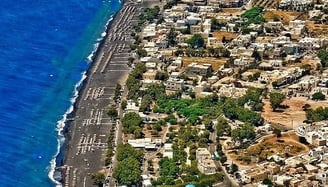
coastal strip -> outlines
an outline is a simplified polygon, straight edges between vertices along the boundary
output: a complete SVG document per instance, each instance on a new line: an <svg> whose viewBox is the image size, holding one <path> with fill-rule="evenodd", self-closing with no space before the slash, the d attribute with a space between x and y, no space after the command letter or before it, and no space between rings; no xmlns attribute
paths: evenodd
<svg viewBox="0 0 328 187"><path fill-rule="evenodd" d="M66 141L64 147L64 157L61 166L56 169L62 173L62 178L60 182L66 187L73 186L77 186L81 187L94 185L90 175L96 172L103 168L108 136L110 129L117 128L117 123L109 118L106 113L109 106L115 104L113 98L115 87L117 83L124 84L130 70L127 64L130 53L129 47L132 40L129 31L131 27L131 21L134 19L137 12L137 8L135 4L125 1L121 9L113 18L107 28L106 35L99 47L94 57L92 65L87 73L87 77L83 84L77 100L74 106L74 110L69 116L69 121L66 121L66 127L64 131Z"/></svg>

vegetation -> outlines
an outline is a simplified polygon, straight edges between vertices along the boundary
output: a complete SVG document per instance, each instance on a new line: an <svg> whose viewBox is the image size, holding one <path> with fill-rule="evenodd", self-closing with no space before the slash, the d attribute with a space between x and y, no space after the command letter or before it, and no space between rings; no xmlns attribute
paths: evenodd
<svg viewBox="0 0 328 187"><path fill-rule="evenodd" d="M179 168L176 164L173 159L170 159L166 157L165 157L161 159L159 163L160 167L160 175L162 176L175 178L178 174L179 172Z"/></svg>
<svg viewBox="0 0 328 187"><path fill-rule="evenodd" d="M246 123L242 125L238 128L231 131L231 135L234 140L244 141L243 140L245 139L250 140L255 138L256 134L254 130L254 127L251 125L247 123Z"/></svg>
<svg viewBox="0 0 328 187"><path fill-rule="evenodd" d="M114 145L115 132L115 128L112 127L109 134L107 141L107 149L105 157L105 165L109 165L111 163L112 159L113 155L114 157L114 151L113 153L114 147L113 149Z"/></svg>
<svg viewBox="0 0 328 187"><path fill-rule="evenodd" d="M216 30L220 30L221 28L225 26L225 24L223 24L219 23L217 19L216 18L212 18L211 21L211 29L212 31Z"/></svg>
<svg viewBox="0 0 328 187"><path fill-rule="evenodd" d="M121 95L121 91L122 87L120 84L116 84L114 95L113 99L115 100L113 101L117 101L118 100L120 95Z"/></svg>
<svg viewBox="0 0 328 187"><path fill-rule="evenodd" d="M269 179L267 178L265 179L261 182L265 185L269 186L273 186L273 182Z"/></svg>
<svg viewBox="0 0 328 187"><path fill-rule="evenodd" d="M154 8L147 8L140 14L138 18L139 20L138 19L139 25L140 25L146 22L147 21L151 22L155 19L159 18L160 9L159 6L155 6Z"/></svg>
<svg viewBox="0 0 328 187"><path fill-rule="evenodd" d="M156 80L160 80L165 81L169 78L169 76L167 72L159 71L157 71L155 77Z"/></svg>
<svg viewBox="0 0 328 187"><path fill-rule="evenodd" d="M98 173L93 173L91 176L91 177L93 180L93 184L98 186L101 187L102 187L105 179L105 174L101 172L96 172Z"/></svg>
<svg viewBox="0 0 328 187"><path fill-rule="evenodd" d="M126 133L135 133L136 131L141 129L140 125L142 124L142 120L138 113L130 112L125 114L121 121L122 121L123 131Z"/></svg>
<svg viewBox="0 0 328 187"><path fill-rule="evenodd" d="M166 4L165 4L163 8L165 9L169 9L178 4L179 1L180 3L180 0L170 0L166 2L168 3Z"/></svg>
<svg viewBox="0 0 328 187"><path fill-rule="evenodd" d="M240 105L238 105L238 100L231 99L227 99L223 107L223 111L226 117L227 117L234 120L234 119L249 123L257 126L262 124L263 122L263 120L260 114L246 108Z"/></svg>
<svg viewBox="0 0 328 187"><path fill-rule="evenodd" d="M325 50L320 50L317 55L319 57L322 67L328 67L328 52Z"/></svg>
<svg viewBox="0 0 328 187"><path fill-rule="evenodd" d="M126 100L122 100L121 105L121 107L124 111L126 109L127 105L127 101Z"/></svg>
<svg viewBox="0 0 328 187"><path fill-rule="evenodd" d="M278 92L273 92L271 93L270 94L270 103L273 110L274 111L276 111L277 108L281 107L281 103L284 101L285 97L286 96Z"/></svg>
<svg viewBox="0 0 328 187"><path fill-rule="evenodd" d="M140 91L142 75L146 70L146 68L144 64L142 63L137 63L135 66L135 67L131 73L130 73L128 78L126 82L127 87L129 91L128 94L128 99L135 99L135 100L139 97L140 93Z"/></svg>
<svg viewBox="0 0 328 187"><path fill-rule="evenodd" d="M247 19L247 20L244 24L244 26L247 26L253 23L254 24L260 24L264 23L265 19L263 17L263 8L259 7L253 7L252 9L245 11L242 15L242 17Z"/></svg>
<svg viewBox="0 0 328 187"><path fill-rule="evenodd" d="M306 110L306 114L307 120L314 122L322 121L323 120L327 120L328 118L328 108L318 107L320 108L314 109L308 109Z"/></svg>
<svg viewBox="0 0 328 187"><path fill-rule="evenodd" d="M120 162L119 163L116 170L115 169L114 177L117 178L117 179L120 184L124 184L130 186L130 185L139 183L141 180L141 174L142 172L140 168L141 166L140 162L137 161L137 160L130 157Z"/></svg>
<svg viewBox="0 0 328 187"><path fill-rule="evenodd" d="M144 49L140 47L138 47L136 52L138 52L136 53L140 56L138 57L146 57L147 55L147 51Z"/></svg>
<svg viewBox="0 0 328 187"><path fill-rule="evenodd" d="M109 117L113 119L118 117L118 111L116 109L115 105L112 105L109 109L108 113L107 113Z"/></svg>
<svg viewBox="0 0 328 187"><path fill-rule="evenodd" d="M144 112L150 112L151 108L150 109L152 101L152 97L148 94L147 94L143 96L140 106L139 111Z"/></svg>
<svg viewBox="0 0 328 187"><path fill-rule="evenodd" d="M250 106L252 110L257 111L262 111L263 107L263 104L261 100L261 96L265 93L263 89L250 87L250 88L247 90L245 95L238 99L238 103L240 106L244 106L246 104Z"/></svg>
<svg viewBox="0 0 328 187"><path fill-rule="evenodd" d="M168 46L170 47L174 47L177 43L177 38L176 38L178 34L177 34L173 28L171 28L166 37L168 42Z"/></svg>
<svg viewBox="0 0 328 187"><path fill-rule="evenodd" d="M119 162L118 163L117 167L114 172L113 176L117 179L119 184L131 186L131 185L140 183L141 179L141 172L142 174L141 167L141 163L143 154L142 151L134 149L133 147L128 144L122 144L118 146L117 151L117 158Z"/></svg>
<svg viewBox="0 0 328 187"><path fill-rule="evenodd" d="M214 117L220 115L219 111L216 111L218 106L218 99L216 94L216 97L212 96L200 99L182 99L177 95L171 95L173 96L168 96L158 99L156 103L158 105L154 108L154 112L165 113L170 114L176 111L178 115L186 117L190 123L195 124L200 121L199 120L199 116L205 115L206 114L210 115L210 114Z"/></svg>
<svg viewBox="0 0 328 187"><path fill-rule="evenodd" d="M199 48L204 47L205 43L205 42L201 35L199 34L194 34L187 42L191 47L195 48Z"/></svg>
<svg viewBox="0 0 328 187"><path fill-rule="evenodd" d="M143 153L141 150L138 150L132 147L131 145L127 144L119 144L117 148L117 159L118 161L122 161L130 157L131 157L141 162L142 161Z"/></svg>
<svg viewBox="0 0 328 187"><path fill-rule="evenodd" d="M321 92L317 92L312 95L312 100L325 100L325 95Z"/></svg>
<svg viewBox="0 0 328 187"><path fill-rule="evenodd" d="M231 128L229 124L228 125L228 121L223 117L221 115L217 120L216 131L217 129L217 136L220 137L224 135L230 135L231 133Z"/></svg>

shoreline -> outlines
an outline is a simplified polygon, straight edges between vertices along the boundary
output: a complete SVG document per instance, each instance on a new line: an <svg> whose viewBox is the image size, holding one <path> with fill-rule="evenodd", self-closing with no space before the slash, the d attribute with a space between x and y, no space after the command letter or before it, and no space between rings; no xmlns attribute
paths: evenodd
<svg viewBox="0 0 328 187"><path fill-rule="evenodd" d="M106 28L104 32L106 34L100 41L95 44L96 45L98 44L97 48L91 53L90 53L92 60L89 67L88 67L87 71L83 72L80 82L77 83L74 91L77 92L72 98L72 104L70 108L66 112L63 116L63 122L59 121L57 123L65 123L61 130L58 130L58 142L60 146L58 154L55 156L55 169L52 173L52 178L57 185L64 184L67 173L65 170L68 159L69 154L71 145L74 138L72 135L72 131L75 131L77 129L73 125L74 119L77 115L78 111L82 104L83 100L83 93L87 90L88 86L90 89L90 82L92 81L92 77L95 73L93 71L97 64L97 62L101 63L102 58L106 52L108 53L110 51L105 51L107 46L107 43L110 38L114 24L117 23L122 16L120 18L119 16L126 4L126 1L119 1L121 6L117 12L111 16L105 26ZM124 73L120 77L128 76L127 75L128 72ZM64 138L64 142L60 142L62 138ZM49 175L50 178L50 172Z"/></svg>

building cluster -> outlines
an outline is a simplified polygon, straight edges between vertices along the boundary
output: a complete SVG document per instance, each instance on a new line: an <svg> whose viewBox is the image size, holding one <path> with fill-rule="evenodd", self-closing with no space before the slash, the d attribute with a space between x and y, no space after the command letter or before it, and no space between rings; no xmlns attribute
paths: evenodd
<svg viewBox="0 0 328 187"><path fill-rule="evenodd" d="M145 25L140 33L143 47L147 52L147 56L139 58L139 61L145 64L146 70L142 75L141 90L146 90L153 84L164 84L166 94L180 92L183 98L205 97L214 93L220 96L238 98L245 95L248 87L265 88L269 91L280 89L286 96L293 97L298 96L310 98L314 93L320 92L327 96L328 71L324 71L319 75L315 70L321 66L317 51L328 45L328 39L324 37L318 37L309 33L306 21L298 19L290 20L287 25L283 20L267 20L261 24L256 22L245 25L249 20L242 16L242 12L231 14L221 10L227 7L240 7L248 2L240 0L226 0L222 1L208 0L183 0L162 12L163 22L150 22ZM323 125L319 128L301 126L297 131L298 135L305 138L307 142L316 147L307 154L297 155L284 160L275 157L267 162L258 164L250 169L238 171L238 182L245 184L261 183L265 179L270 179L277 185L300 186L309 186L328 185L328 159L326 149L328 134L328 127ZM140 148L150 151L160 152L164 157L173 158L173 150L172 143L165 142L167 136L156 140L150 138L127 140L129 144L136 148ZM200 172L206 174L215 174L219 169L208 148L198 148L196 152L197 167ZM314 1L294 0L281 0L279 8L300 11L306 11L315 7ZM136 100L129 100L125 112L137 112L146 121L159 121L155 116L159 114L144 114L139 111L142 98ZM201 35L205 45L196 47L190 45L190 38L196 35ZM175 33L174 38L168 38L171 31ZM159 78L158 74L167 74L166 78ZM215 61L214 58L222 61L222 63Z"/></svg>
<svg viewBox="0 0 328 187"><path fill-rule="evenodd" d="M318 81L312 80L312 77L305 77L311 69L315 69L320 63L315 52L328 44L328 39L323 37L314 37L309 35L305 20L291 20L288 25L284 25L281 21L270 21L260 24L251 24L246 27L251 31L247 33L241 32L243 28L242 24L245 20L242 16L234 15L230 15L223 12L216 12L208 6L192 6L188 4L178 4L169 9L165 9L163 14L165 22L158 24L152 23L148 25L143 29L142 34L144 41L144 47L149 55L140 60L146 64L147 70L143 76L143 87L156 83L164 83L166 87L166 92L170 93L178 91L192 90L195 91L197 96L206 96L206 90L216 90L219 95L241 95L244 91L233 82L239 81L243 87L253 86L262 88L266 87L279 88L291 85L286 93L297 95L302 95L302 92L308 93L309 89L314 91L321 90L326 93L324 87L320 88L323 77L317 77ZM191 49L185 50L188 46L188 40L195 34L200 34L203 38L205 42L206 48L215 48L216 52L225 61L220 68L213 68L213 64L185 61L186 56L208 57L212 55L208 51L204 55L204 49ZM219 23L220 27L218 32L235 34L237 35L228 42L221 38L215 37L215 32L213 32L213 18ZM171 29L174 29L177 34L176 39L177 43L177 47L169 47L167 36ZM166 81L156 80L156 72L165 71L170 75ZM228 60L223 58L223 52L230 53ZM236 79L235 74L240 74L240 78ZM194 54L188 54L188 50L192 50ZM179 52L178 56L173 55ZM191 31L186 33L187 30Z"/></svg>

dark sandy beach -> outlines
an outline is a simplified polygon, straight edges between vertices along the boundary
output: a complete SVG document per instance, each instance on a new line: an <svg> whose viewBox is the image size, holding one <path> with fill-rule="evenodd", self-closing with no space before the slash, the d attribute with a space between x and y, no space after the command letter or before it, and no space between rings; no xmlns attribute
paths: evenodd
<svg viewBox="0 0 328 187"><path fill-rule="evenodd" d="M114 103L113 99L115 87L117 83L124 84L130 70L127 64L130 53L129 47L131 42L131 38L130 34L132 21L135 17L137 10L137 6L131 3L125 2L120 11L114 17L107 29L107 34L99 47L94 57L92 65L87 73L87 77L80 91L77 101L74 105L74 111L69 115L70 120L66 122L65 136L66 142L63 151L64 156L62 161L62 165L56 169L62 172L62 183L64 187L73 186L81 187L88 186L92 186L91 174L96 172L104 167L104 161L107 144L108 135L111 128L116 128L116 122L111 120L107 115L108 106Z"/></svg>

